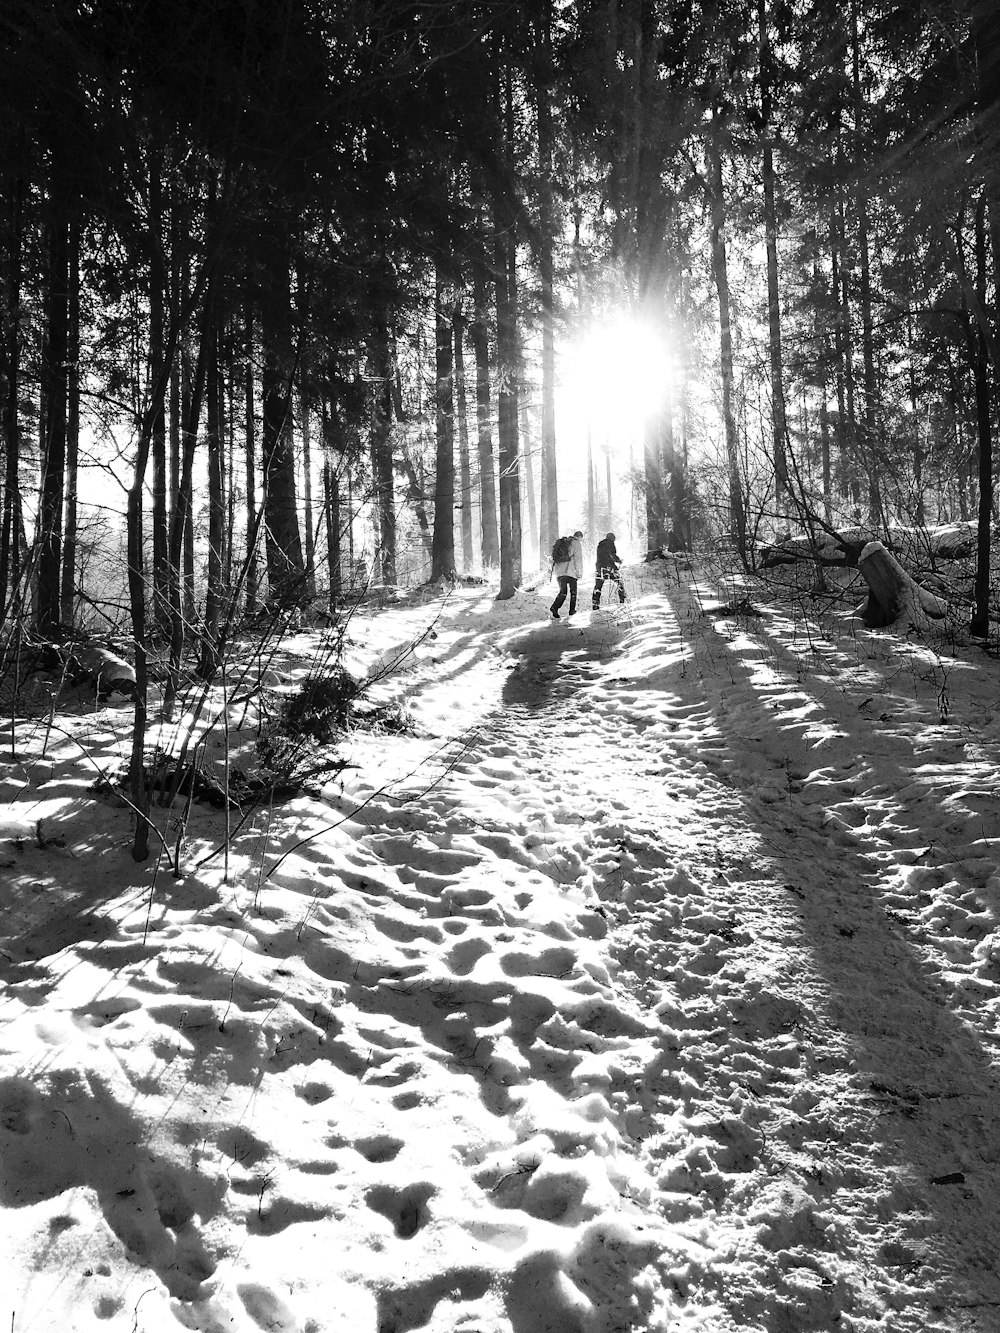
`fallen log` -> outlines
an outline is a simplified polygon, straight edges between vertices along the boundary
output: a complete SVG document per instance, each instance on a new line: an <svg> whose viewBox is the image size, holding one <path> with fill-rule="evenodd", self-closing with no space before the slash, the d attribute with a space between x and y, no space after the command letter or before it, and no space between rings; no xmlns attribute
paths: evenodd
<svg viewBox="0 0 1000 1333"><path fill-rule="evenodd" d="M99 698L105 698L114 693L135 697L135 668L103 645L87 643L50 643L38 645L36 669L59 671L65 681L73 685L92 684Z"/></svg>
<svg viewBox="0 0 1000 1333"><path fill-rule="evenodd" d="M107 649L97 645L87 645L73 653L79 668L95 686L98 696L103 697L115 692L134 697L136 680L134 667Z"/></svg>
<svg viewBox="0 0 1000 1333"><path fill-rule="evenodd" d="M870 539L870 533L860 529L850 529L832 533L818 531L811 537L807 535L787 536L775 543L760 548L760 568L765 569L812 560L823 566L837 566L845 568L856 568L862 551Z"/></svg>
<svg viewBox="0 0 1000 1333"><path fill-rule="evenodd" d="M858 567L868 586L868 599L859 609L863 623L870 628L884 627L903 619L917 628L926 627L930 622L941 619L947 614L948 603L915 581L880 541L872 541L865 546L859 558Z"/></svg>
<svg viewBox="0 0 1000 1333"><path fill-rule="evenodd" d="M873 538L870 531L863 528L846 528L833 531L817 530L812 534L789 534L773 543L760 548L760 567L766 569L813 560L822 566L858 567L862 551ZM957 522L926 527L891 526L886 536L887 547L911 561L953 561L971 558L976 553L977 535L976 524L969 522Z"/></svg>

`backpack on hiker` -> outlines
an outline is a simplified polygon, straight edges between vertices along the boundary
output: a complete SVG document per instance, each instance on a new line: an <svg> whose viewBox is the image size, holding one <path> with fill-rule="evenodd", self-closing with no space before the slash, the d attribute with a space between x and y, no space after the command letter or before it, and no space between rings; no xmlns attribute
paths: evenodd
<svg viewBox="0 0 1000 1333"><path fill-rule="evenodd" d="M564 563L570 560L571 552L571 538L564 536L560 536L555 541L552 548L552 564Z"/></svg>

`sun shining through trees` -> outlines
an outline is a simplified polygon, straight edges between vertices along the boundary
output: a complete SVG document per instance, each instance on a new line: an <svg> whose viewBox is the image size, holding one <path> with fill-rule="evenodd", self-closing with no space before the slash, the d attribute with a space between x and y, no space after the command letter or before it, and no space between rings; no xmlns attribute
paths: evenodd
<svg viewBox="0 0 1000 1333"><path fill-rule="evenodd" d="M630 315L617 315L590 326L567 350L563 386L572 407L583 419L585 429L590 428L596 447L610 447L613 454L621 454L640 439L645 422L661 408L674 379L672 350L664 335L650 324Z"/></svg>
<svg viewBox="0 0 1000 1333"><path fill-rule="evenodd" d="M565 472L570 492L586 491L588 455L595 470L598 508L618 512L624 517L633 508L633 497L614 487L641 461L646 424L662 410L673 390L676 376L676 351L660 328L625 311L588 324L563 350L558 407L561 440L565 445Z"/></svg>

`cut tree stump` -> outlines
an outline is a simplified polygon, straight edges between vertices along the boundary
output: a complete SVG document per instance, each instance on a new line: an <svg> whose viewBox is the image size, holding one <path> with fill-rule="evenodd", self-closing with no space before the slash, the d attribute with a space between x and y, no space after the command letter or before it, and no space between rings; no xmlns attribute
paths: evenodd
<svg viewBox="0 0 1000 1333"><path fill-rule="evenodd" d="M880 541L872 541L865 546L859 558L858 567L868 585L868 599L859 610L864 624L872 628L884 627L904 618L916 627L923 627L932 621L942 619L947 613L947 603L915 581Z"/></svg>

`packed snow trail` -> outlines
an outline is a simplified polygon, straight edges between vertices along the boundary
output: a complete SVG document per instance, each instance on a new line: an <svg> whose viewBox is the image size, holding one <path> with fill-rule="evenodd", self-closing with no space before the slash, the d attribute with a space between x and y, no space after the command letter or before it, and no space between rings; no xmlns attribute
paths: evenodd
<svg viewBox="0 0 1000 1333"><path fill-rule="evenodd" d="M8 862L22 885L20 937L4 939L6 993L0 1013L0 1251L10 1256L10 1322L17 1332L388 1333L730 1333L849 1329L859 1333L985 1333L1000 1328L996 1015L999 1004L994 729L981 738L963 724L953 666L876 636L823 636L787 619L706 613L705 592L651 571L626 610L549 624L527 594L503 624L469 606L398 679L418 724L418 737L356 738L357 762L318 798L276 806L239 831L225 879L217 856L183 882L137 880L58 923L31 888L110 861L121 814L81 798L59 817L65 846L37 833ZM195 811L188 838L218 847L219 815ZM114 727L83 718L91 750L115 743ZM29 832L40 807L32 792L19 818Z"/></svg>
<svg viewBox="0 0 1000 1333"><path fill-rule="evenodd" d="M676 587L655 642L640 635L645 659L628 666L628 627L610 631L607 620L534 632L512 643L519 654L507 682L496 759L518 761L504 776L515 792L530 777L552 794L553 845L579 838L574 883L591 883L612 923L617 987L664 1024L653 1056L631 1088L624 1073L610 1093L660 1190L655 1207L672 1222L711 1224L705 1259L677 1263L672 1275L691 1302L714 1296L738 1326L798 1329L838 1326L912 1328L1000 1327L1000 1292L993 1243L997 1228L995 1081L985 1052L959 1013L979 989L968 976L952 987L925 932L913 932L899 908L915 906L896 872L923 858L933 837L920 817L905 822L898 798L919 809L921 798L904 766L895 792L885 780L893 747L910 757L921 739L911 714L881 744L875 776L865 779L864 747L872 748L870 680L850 662L840 664L848 684L821 677L803 688L801 662L775 663L775 651L706 616L686 588ZM614 703L607 700L608 672L618 684Z"/></svg>
<svg viewBox="0 0 1000 1333"><path fill-rule="evenodd" d="M825 688L819 701L800 685L801 669L777 670L724 622L719 633L687 590L677 587L664 605L639 607L639 615L659 617L659 633L630 635L630 613L530 631L507 642L513 656L500 711L461 774L494 794L495 830L473 842L580 895L610 924L614 977L595 1018L560 1007L563 1078L536 1059L552 1031L533 1029L530 1073L567 1095L600 1093L653 1188L633 1192L653 1216L668 1221L677 1252L661 1252L652 1268L691 1318L700 1308L713 1327L951 1329L1000 1327L1000 1289L992 1247L997 1228L995 1085L984 1053L948 1002L933 964L883 897L890 887L876 853L890 845L889 862L907 865L921 852L868 827L860 746L871 728L843 688ZM610 1314L597 1299L596 1327L642 1327L651 1314L632 1299ZM523 973L570 970L574 949L553 947L517 963ZM445 787L425 804L431 830L453 816ZM394 848L401 865L413 855L407 838ZM499 900L492 893L482 901L488 917ZM621 1270L611 1286L629 1290Z"/></svg>

